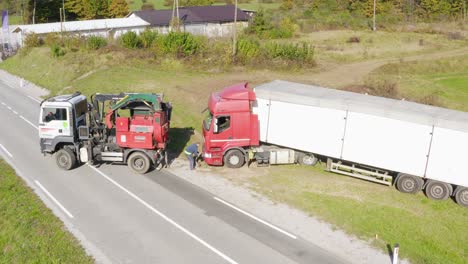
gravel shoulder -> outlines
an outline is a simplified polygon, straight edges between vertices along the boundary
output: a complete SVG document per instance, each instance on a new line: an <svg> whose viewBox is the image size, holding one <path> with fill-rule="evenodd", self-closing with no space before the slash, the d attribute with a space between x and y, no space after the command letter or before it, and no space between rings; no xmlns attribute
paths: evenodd
<svg viewBox="0 0 468 264"><path fill-rule="evenodd" d="M361 240L354 236L347 234L341 230L337 229L331 225L301 211L284 204L276 203L253 191L246 186L240 186L218 175L208 168L200 168L194 171L189 170L187 161L183 158L179 158L174 160L171 166L168 170L177 176L191 183L200 187L248 212L252 213L256 216L286 230L295 234L311 243L331 252L353 263L367 263L371 264L378 263L391 263L391 256L373 247L369 242ZM408 259L399 262L402 263L409 263ZM247 168L241 168L242 172L246 172Z"/></svg>

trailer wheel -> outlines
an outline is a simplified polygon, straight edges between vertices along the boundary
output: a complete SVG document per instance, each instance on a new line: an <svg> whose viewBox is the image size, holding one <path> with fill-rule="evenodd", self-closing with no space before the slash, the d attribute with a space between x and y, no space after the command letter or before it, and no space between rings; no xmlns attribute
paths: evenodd
<svg viewBox="0 0 468 264"><path fill-rule="evenodd" d="M425 188L425 192L426 196L434 200L444 200L448 198L450 194L450 187L445 183L437 181L432 181L430 180L426 186Z"/></svg>
<svg viewBox="0 0 468 264"><path fill-rule="evenodd" d="M235 149L227 152L227 153L224 157L224 165L225 163L227 167L232 168L239 168L243 166L245 162L245 157L243 153L239 150Z"/></svg>
<svg viewBox="0 0 468 264"><path fill-rule="evenodd" d="M145 174L150 169L151 163L149 158L144 154L140 152L135 152L130 155L130 156L127 161L127 165L135 172L141 174Z"/></svg>
<svg viewBox="0 0 468 264"><path fill-rule="evenodd" d="M459 186L456 190L455 193L455 201L460 205L464 207L468 207L468 188Z"/></svg>
<svg viewBox="0 0 468 264"><path fill-rule="evenodd" d="M69 170L75 167L77 161L74 153L71 149L67 148L63 148L56 152L55 157L57 166L61 169L65 170Z"/></svg>
<svg viewBox="0 0 468 264"><path fill-rule="evenodd" d="M299 153L298 158L298 163L305 166L314 166L317 164L318 160L318 158L314 155L310 153L310 154L303 153Z"/></svg>
<svg viewBox="0 0 468 264"><path fill-rule="evenodd" d="M422 183L419 178L416 177L411 175L405 174L400 174L397 179L396 186L399 191L405 193L409 193L413 194L416 193L422 189Z"/></svg>

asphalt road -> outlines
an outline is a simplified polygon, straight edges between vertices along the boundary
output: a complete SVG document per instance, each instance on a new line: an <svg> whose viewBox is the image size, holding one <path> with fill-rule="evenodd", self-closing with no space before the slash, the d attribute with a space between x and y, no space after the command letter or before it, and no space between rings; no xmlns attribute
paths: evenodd
<svg viewBox="0 0 468 264"><path fill-rule="evenodd" d="M299 234L293 234L276 226L269 224L268 219L259 219L247 208L239 208L176 176L164 171L159 172L155 171L143 176L132 173L125 165L103 165L96 167L84 165L70 171L63 171L57 168L53 157L45 157L40 154L37 126L39 107L38 101L17 87L11 87L0 81L0 118L2 125L0 131L0 153L36 191L48 206L64 221L66 225L82 242L87 250L101 263L347 263L332 254L302 239Z"/></svg>

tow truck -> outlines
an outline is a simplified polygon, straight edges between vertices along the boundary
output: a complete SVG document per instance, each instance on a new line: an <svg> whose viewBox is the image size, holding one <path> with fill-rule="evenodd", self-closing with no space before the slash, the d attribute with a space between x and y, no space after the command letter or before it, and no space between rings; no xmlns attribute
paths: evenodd
<svg viewBox="0 0 468 264"><path fill-rule="evenodd" d="M49 98L41 102L40 107L39 127L40 149L44 155L53 155L59 168L66 170L72 169L81 163L98 163L107 162L125 164L134 171L141 174L148 172L153 165L157 170L167 165L166 148L169 140L168 136L172 107L169 102L163 102L163 94L145 93L95 94L91 96L89 103L87 97L78 92L68 95L61 95Z"/></svg>

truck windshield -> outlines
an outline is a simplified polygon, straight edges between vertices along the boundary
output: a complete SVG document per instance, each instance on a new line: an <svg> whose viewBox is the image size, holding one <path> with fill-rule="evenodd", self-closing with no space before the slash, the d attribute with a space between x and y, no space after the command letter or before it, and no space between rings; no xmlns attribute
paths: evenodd
<svg viewBox="0 0 468 264"><path fill-rule="evenodd" d="M211 130L210 129L213 118L213 114L209 111L208 111L203 122L204 129L207 131Z"/></svg>

